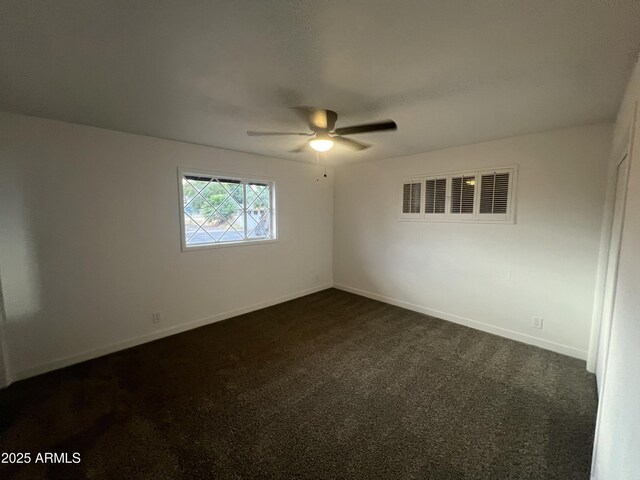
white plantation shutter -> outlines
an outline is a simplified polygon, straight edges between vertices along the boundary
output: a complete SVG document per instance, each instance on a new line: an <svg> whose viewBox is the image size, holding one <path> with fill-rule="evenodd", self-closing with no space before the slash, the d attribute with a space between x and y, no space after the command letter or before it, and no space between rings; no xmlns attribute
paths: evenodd
<svg viewBox="0 0 640 480"><path fill-rule="evenodd" d="M438 178L436 179L430 179L426 180L425 189L425 214L445 214L446 197L447 179L445 178Z"/></svg>
<svg viewBox="0 0 640 480"><path fill-rule="evenodd" d="M451 199L451 214L468 214L473 215L474 211L475 187L475 175L465 175L463 176L455 176L452 178Z"/></svg>
<svg viewBox="0 0 640 480"><path fill-rule="evenodd" d="M454 172L422 177L415 176L402 182L402 210L401 219L443 222L468 222L515 223L515 201L518 166L514 165L500 168Z"/></svg>
<svg viewBox="0 0 640 480"><path fill-rule="evenodd" d="M422 181L419 182L408 182L404 183L403 188L403 197L402 214L420 214L421 191Z"/></svg>
<svg viewBox="0 0 640 480"><path fill-rule="evenodd" d="M403 199L402 212L406 214L406 213L410 213L411 195L411 184L406 182L403 186Z"/></svg>
<svg viewBox="0 0 640 480"><path fill-rule="evenodd" d="M481 172L480 179L481 179L480 188L479 214L480 218L497 220L506 219L510 211L510 189L511 171L496 171L494 172Z"/></svg>

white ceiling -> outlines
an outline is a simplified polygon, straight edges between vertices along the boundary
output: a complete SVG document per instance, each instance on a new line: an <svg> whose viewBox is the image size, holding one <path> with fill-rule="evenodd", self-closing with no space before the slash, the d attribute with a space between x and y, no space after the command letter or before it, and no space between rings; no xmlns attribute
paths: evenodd
<svg viewBox="0 0 640 480"><path fill-rule="evenodd" d="M328 155L337 162L396 156L574 125L613 120L640 44L640 2L636 0L594 0L296 1L292 0L172 1L0 1L0 109L124 131L294 159L313 160L313 153L290 154L286 151L300 143L299 137L249 138L244 132L249 129L299 130L305 126L289 107L302 104L330 108L339 112L338 126L391 118L399 124L398 132L360 135L356 138L375 145L365 152L350 152L337 147Z"/></svg>

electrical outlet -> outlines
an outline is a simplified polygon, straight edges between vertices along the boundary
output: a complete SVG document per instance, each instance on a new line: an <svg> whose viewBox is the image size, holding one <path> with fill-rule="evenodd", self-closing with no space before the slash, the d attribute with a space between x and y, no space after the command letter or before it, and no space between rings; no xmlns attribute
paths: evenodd
<svg viewBox="0 0 640 480"><path fill-rule="evenodd" d="M543 327L543 318L541 317L533 317L533 323L532 321L533 328L540 329L544 328Z"/></svg>
<svg viewBox="0 0 640 480"><path fill-rule="evenodd" d="M152 313L152 323L154 324L158 324L161 322L162 316L160 312L156 312Z"/></svg>

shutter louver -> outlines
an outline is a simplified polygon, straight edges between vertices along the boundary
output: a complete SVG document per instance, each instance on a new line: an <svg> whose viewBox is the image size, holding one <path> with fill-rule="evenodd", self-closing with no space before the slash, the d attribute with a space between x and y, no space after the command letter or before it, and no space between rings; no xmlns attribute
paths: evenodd
<svg viewBox="0 0 640 480"><path fill-rule="evenodd" d="M411 195L411 184L407 183L406 182L403 186L403 205L402 212L405 213L410 213Z"/></svg>
<svg viewBox="0 0 640 480"><path fill-rule="evenodd" d="M426 181L425 197L425 213L430 214L445 214L446 190L446 181L445 177L440 179L431 179Z"/></svg>
<svg viewBox="0 0 640 480"><path fill-rule="evenodd" d="M420 205L421 187L421 183L413 183L411 193L411 213L420 213Z"/></svg>
<svg viewBox="0 0 640 480"><path fill-rule="evenodd" d="M482 175L481 179L480 204L480 214L507 214L509 195L509 180L510 174L506 172L504 173L495 173Z"/></svg>
<svg viewBox="0 0 640 480"><path fill-rule="evenodd" d="M466 176L462 177L452 177L451 212L453 214L473 214L474 210L475 178L475 176Z"/></svg>
<svg viewBox="0 0 640 480"><path fill-rule="evenodd" d="M403 207L402 211L406 214L411 214L420 213L421 184L422 183L405 183L403 186Z"/></svg>

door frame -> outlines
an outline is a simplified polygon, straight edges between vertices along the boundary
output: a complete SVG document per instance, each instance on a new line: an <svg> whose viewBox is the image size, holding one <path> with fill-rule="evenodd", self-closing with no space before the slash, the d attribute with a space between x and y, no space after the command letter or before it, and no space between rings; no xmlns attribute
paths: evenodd
<svg viewBox="0 0 640 480"><path fill-rule="evenodd" d="M613 321L613 314L616 292L616 285L621 243L624 224L625 207L628 185L630 161L629 154L625 154L616 167L616 185L611 236L609 244L609 253L604 285L604 291L596 357L596 369L597 379L598 392L602 391L605 380L608 360L609 346ZM620 223L616 225L618 215Z"/></svg>
<svg viewBox="0 0 640 480"><path fill-rule="evenodd" d="M633 140L638 108L636 103L630 124L626 130L623 139L614 150L608 169L607 178L607 191L601 233L599 257L598 264L589 344L588 349L586 367L588 371L594 373L598 370L599 343L602 332L602 322L605 314L604 307L609 301L613 302L613 298L606 298L607 276L614 222L614 212L617 194L618 176L618 167L627 158L630 164L633 152ZM598 393L600 392L603 379L597 378ZM606 371L606 359L604 359L605 364L601 370ZM615 297L615 288L611 293ZM624 194L626 197L626 184ZM614 261L618 261L617 257Z"/></svg>
<svg viewBox="0 0 640 480"><path fill-rule="evenodd" d="M7 356L8 354L6 342L5 332L6 318L1 277L0 275L0 389L8 386L11 382L11 377L9 371L9 365Z"/></svg>
<svg viewBox="0 0 640 480"><path fill-rule="evenodd" d="M590 479L595 479L596 475L597 458L599 450L599 444L601 419L603 404L602 394L605 392L608 363L608 359L610 352L607 344L607 350L603 358L604 364L602 370L603 374L601 379L597 379L599 383L598 393L599 399L597 411L592 458ZM638 117L640 101L636 101L634 105L633 115L630 127L627 132L628 136L625 143L628 147L628 155L627 182L625 186L625 197L628 187L628 181L629 175L633 167L634 157L638 156L633 147L640 138L640 130L638 127ZM609 327L612 328L615 311L615 287L612 292L613 296L611 305L612 315L611 321ZM594 361L597 361L598 352L597 347L593 353L591 350L592 341L590 345L589 355L595 355ZM621 226L621 240L624 234L624 220ZM599 330L596 341L599 343L600 333ZM623 160L618 163L616 163L616 169ZM634 158L637 164L638 158ZM597 329L600 330L600 324ZM609 335L609 344L611 339Z"/></svg>

